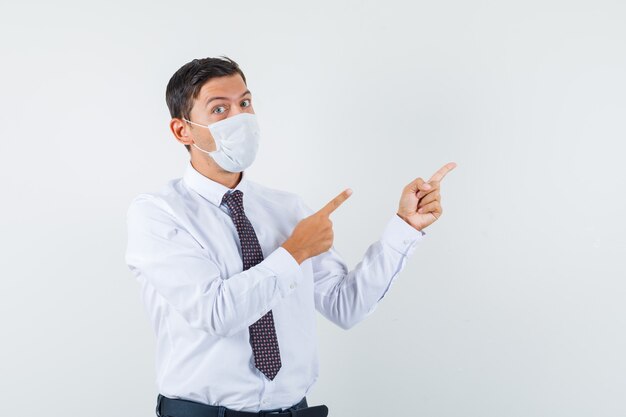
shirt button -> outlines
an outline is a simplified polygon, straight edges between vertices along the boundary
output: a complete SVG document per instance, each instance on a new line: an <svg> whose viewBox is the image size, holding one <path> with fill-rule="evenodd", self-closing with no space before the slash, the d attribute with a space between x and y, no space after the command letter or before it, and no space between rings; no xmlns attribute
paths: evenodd
<svg viewBox="0 0 626 417"><path fill-rule="evenodd" d="M410 243L410 240L406 239L404 241L405 245L406 244Z"/></svg>
<svg viewBox="0 0 626 417"><path fill-rule="evenodd" d="M296 283L291 283L290 288L293 289L296 287Z"/></svg>

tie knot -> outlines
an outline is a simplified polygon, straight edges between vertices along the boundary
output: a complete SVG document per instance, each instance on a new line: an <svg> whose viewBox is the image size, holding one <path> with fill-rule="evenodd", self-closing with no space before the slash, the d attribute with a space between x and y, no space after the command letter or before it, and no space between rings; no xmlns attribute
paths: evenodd
<svg viewBox="0 0 626 417"><path fill-rule="evenodd" d="M236 190L230 193L228 191L223 197L223 202L227 205L230 210L232 216L237 216L245 214L244 213L243 200L243 192L240 190Z"/></svg>

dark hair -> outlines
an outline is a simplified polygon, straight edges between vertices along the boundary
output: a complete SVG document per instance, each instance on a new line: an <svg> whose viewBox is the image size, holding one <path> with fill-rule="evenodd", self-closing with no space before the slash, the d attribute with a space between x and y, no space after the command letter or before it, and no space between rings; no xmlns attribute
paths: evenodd
<svg viewBox="0 0 626 417"><path fill-rule="evenodd" d="M196 99L203 85L211 79L219 77L228 76L238 73L246 84L246 78L236 62L225 56L215 58L211 58L195 59L179 68L170 79L166 88L166 101L170 114L172 118L188 118L193 105L193 100ZM188 151L190 151L190 145L185 145Z"/></svg>

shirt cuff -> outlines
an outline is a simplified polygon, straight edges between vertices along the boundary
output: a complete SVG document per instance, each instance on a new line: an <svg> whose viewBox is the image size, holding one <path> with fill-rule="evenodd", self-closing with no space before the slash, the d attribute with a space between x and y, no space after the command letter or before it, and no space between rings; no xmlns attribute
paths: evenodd
<svg viewBox="0 0 626 417"><path fill-rule="evenodd" d="M302 270L300 265L284 247L280 246L264 259L261 263L277 277L276 282L282 297L285 297L296 289L302 276Z"/></svg>
<svg viewBox="0 0 626 417"><path fill-rule="evenodd" d="M381 241L402 254L408 257L415 249L417 243L424 239L425 233L414 228L396 214L394 214L387 224L382 234Z"/></svg>

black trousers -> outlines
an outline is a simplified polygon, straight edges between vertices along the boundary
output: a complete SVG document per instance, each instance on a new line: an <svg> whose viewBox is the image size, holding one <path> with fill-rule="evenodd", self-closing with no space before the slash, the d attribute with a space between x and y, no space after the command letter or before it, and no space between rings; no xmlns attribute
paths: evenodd
<svg viewBox="0 0 626 417"><path fill-rule="evenodd" d="M258 416L277 417L287 416L294 417L300 416L305 417L326 417L328 412L327 406L321 406L309 407L305 396L299 403L285 409L263 410L257 413L232 410L222 406L214 406L181 399L170 399L159 394L157 398L156 415L159 417L253 417Z"/></svg>

